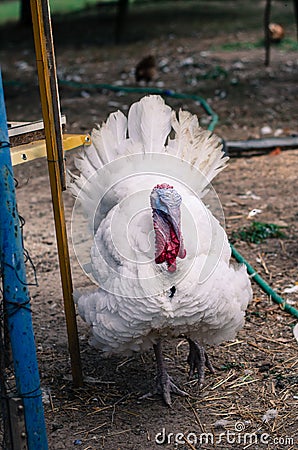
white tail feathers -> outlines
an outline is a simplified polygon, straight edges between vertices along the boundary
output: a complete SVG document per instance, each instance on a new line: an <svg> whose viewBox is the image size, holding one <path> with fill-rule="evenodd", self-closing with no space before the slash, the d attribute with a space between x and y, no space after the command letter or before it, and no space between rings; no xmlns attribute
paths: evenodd
<svg viewBox="0 0 298 450"><path fill-rule="evenodd" d="M80 173L79 177L69 173L69 187L74 196L86 204L85 209L88 213L88 203L92 204L96 196L107 180L96 180L97 186L89 179L100 169L116 159L134 154L147 154L154 153L167 154L173 156L171 164L176 164L177 158L189 164L181 165L195 167L201 174L199 188L203 191L219 171L223 169L228 159L223 153L219 139L209 131L203 130L199 125L197 117L186 111L179 110L178 117L161 97L156 95L150 95L131 105L127 118L119 111L110 115L105 123L92 131L91 138L92 144L85 149L75 160L75 165ZM173 138L169 136L173 129Z"/></svg>
<svg viewBox="0 0 298 450"><path fill-rule="evenodd" d="M197 117L189 113L190 112L180 110L177 118L174 111L172 115L172 126L175 132L175 138L170 140L167 148L170 154L174 155L188 162L195 167L206 177L210 183L217 173L225 167L228 157L224 157L222 150L222 146L218 137L207 130L203 130L199 125Z"/></svg>
<svg viewBox="0 0 298 450"><path fill-rule="evenodd" d="M164 146L168 135L171 129L171 108L165 104L164 100L159 96L147 96L140 101L132 105L129 111L128 118L128 126L129 136L132 141L136 143L142 143L142 151L145 153L160 152L160 153L165 151Z"/></svg>

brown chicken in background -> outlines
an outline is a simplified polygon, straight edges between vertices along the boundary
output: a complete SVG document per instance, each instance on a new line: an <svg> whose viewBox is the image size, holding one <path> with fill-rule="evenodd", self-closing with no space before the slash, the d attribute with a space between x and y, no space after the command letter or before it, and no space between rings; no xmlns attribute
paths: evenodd
<svg viewBox="0 0 298 450"><path fill-rule="evenodd" d="M145 57L137 64L135 71L135 78L137 82L142 81L146 81L144 82L148 83L154 79L155 79L157 75L157 71L155 58L153 55L149 55Z"/></svg>
<svg viewBox="0 0 298 450"><path fill-rule="evenodd" d="M280 24L274 23L270 23L269 26L269 31L270 41L274 43L278 43L283 39L285 34L284 29Z"/></svg>

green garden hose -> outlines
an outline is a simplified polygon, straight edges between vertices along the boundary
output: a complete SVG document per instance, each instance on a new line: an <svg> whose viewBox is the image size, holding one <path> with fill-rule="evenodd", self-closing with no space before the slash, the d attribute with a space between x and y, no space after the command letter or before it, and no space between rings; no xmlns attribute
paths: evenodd
<svg viewBox="0 0 298 450"><path fill-rule="evenodd" d="M59 79L59 85L63 86L67 86L79 89L99 89L104 90L104 89L116 92L137 93L149 94L153 94L175 98L180 99L189 99L199 103L208 115L211 116L211 121L208 126L208 130L213 131L215 127L218 122L218 116L212 109L205 99L199 96L191 94L176 93L176 92L171 90L158 88L142 87L137 87L117 86L108 84L96 83L86 83Z"/></svg>
<svg viewBox="0 0 298 450"><path fill-rule="evenodd" d="M251 276L256 283L260 286L262 290L270 296L274 302L280 305L282 309L291 314L298 319L298 310L290 305L269 286L265 281L243 257L234 247L231 243L232 254L236 260L240 263L245 264L247 271Z"/></svg>

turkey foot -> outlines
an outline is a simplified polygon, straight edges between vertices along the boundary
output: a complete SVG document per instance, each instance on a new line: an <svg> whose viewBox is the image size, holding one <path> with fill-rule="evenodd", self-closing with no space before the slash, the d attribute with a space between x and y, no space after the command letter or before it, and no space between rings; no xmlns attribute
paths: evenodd
<svg viewBox="0 0 298 450"><path fill-rule="evenodd" d="M182 396L187 396L188 394L184 391L178 388L173 382L171 378L168 374L166 370L161 347L161 340L157 344L153 345L154 350L156 358L157 368L157 384L155 392L162 395L163 399L167 406L171 407L171 393L173 393Z"/></svg>
<svg viewBox="0 0 298 450"><path fill-rule="evenodd" d="M200 389L204 383L205 373L205 365L209 369L211 373L215 372L210 360L204 348L197 343L197 342L192 340L188 338L189 346L189 354L187 360L190 367L189 374L190 379L194 374L196 370L198 374L198 382Z"/></svg>

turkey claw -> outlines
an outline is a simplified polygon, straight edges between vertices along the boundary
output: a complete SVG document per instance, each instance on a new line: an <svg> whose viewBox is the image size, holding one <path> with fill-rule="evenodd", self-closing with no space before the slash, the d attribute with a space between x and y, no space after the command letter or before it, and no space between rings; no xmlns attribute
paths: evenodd
<svg viewBox="0 0 298 450"><path fill-rule="evenodd" d="M156 393L160 394L162 397L166 405L170 407L172 406L171 395L171 393L178 395L183 397L188 396L188 393L182 390L176 386L172 380L172 379L166 372L162 374L157 376L157 380Z"/></svg>
<svg viewBox="0 0 298 450"><path fill-rule="evenodd" d="M205 376L205 365L209 369L211 373L214 373L215 371L209 358L204 348L195 341L188 339L189 344L190 348L188 357L187 361L190 367L189 374L189 378L192 378L197 371L198 377L198 384L200 388L202 387L204 382Z"/></svg>
<svg viewBox="0 0 298 450"><path fill-rule="evenodd" d="M172 407L171 393L184 397L189 395L188 393L182 390L176 386L169 375L166 372L161 375L157 375L156 386L153 391L143 395L140 399L141 400L152 397L157 394L162 396L165 403L168 407Z"/></svg>

